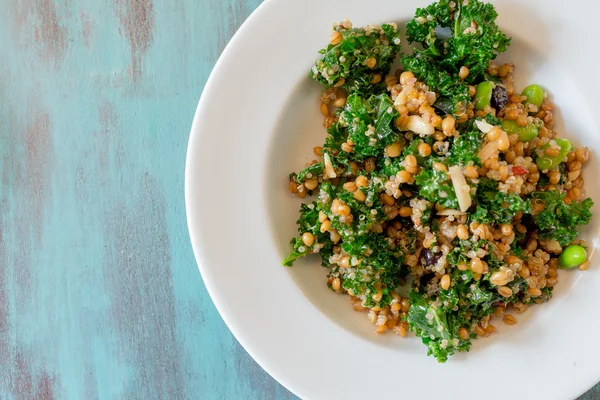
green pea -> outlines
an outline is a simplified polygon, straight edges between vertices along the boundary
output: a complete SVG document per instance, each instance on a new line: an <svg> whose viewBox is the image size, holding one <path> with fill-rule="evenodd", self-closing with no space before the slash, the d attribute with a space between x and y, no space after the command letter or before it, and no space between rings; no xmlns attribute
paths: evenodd
<svg viewBox="0 0 600 400"><path fill-rule="evenodd" d="M563 269L569 269L577 267L587 260L587 252L585 248L579 245L570 245L565 248L561 254L558 259L559 267Z"/></svg>
<svg viewBox="0 0 600 400"><path fill-rule="evenodd" d="M474 98L474 106L476 110L484 110L485 106L489 106L491 103L492 92L495 86L494 82L482 82L478 84Z"/></svg>
<svg viewBox="0 0 600 400"><path fill-rule="evenodd" d="M544 91L538 84L533 84L528 86L522 91L522 95L527 97L526 103L527 102L539 107L542 105L544 98Z"/></svg>
<svg viewBox="0 0 600 400"><path fill-rule="evenodd" d="M502 120L502 129L510 134L518 134L519 140L525 142L530 141L534 139L538 136L540 130L540 126L534 123L528 123L525 127L520 127L515 121L509 120Z"/></svg>
<svg viewBox="0 0 600 400"><path fill-rule="evenodd" d="M568 140L564 139L554 139L560 148L558 156L552 157L545 156L537 158L536 163L540 170L549 170L554 168L559 165L562 161L567 155L572 148L571 144ZM541 147L540 149L543 150L549 146L548 144Z"/></svg>

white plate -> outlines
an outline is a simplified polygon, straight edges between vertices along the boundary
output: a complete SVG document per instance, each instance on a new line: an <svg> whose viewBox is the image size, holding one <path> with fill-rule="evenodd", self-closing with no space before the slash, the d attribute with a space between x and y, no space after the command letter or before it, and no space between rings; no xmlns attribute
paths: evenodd
<svg viewBox="0 0 600 400"><path fill-rule="evenodd" d="M290 248L289 241L294 234L299 202L287 192L287 175L311 160L312 147L322 143L325 134L318 110L319 87L306 74L329 38L332 22L350 18L356 26L393 21L405 23L417 8L431 1L380 0L368 2L360 0L268 0L246 21L224 51L205 88L193 122L186 164L186 208L191 239L200 270L215 305L238 340L263 368L294 393L306 399L350 399L397 396L414 399L420 398L555 399L575 398L600 380L600 289L600 273L595 261L588 272L562 271L552 302L530 308L513 328L497 322L500 333L475 341L471 352L452 357L445 365L426 355L426 349L416 337L401 339L393 335L375 336L365 314L353 312L347 297L334 294L325 287L325 271L316 259L300 262L290 270L279 265ZM588 144L594 155L585 172L588 195L600 201L597 176L600 141L595 114L600 108L597 68L600 64L598 2L579 0L527 0L495 2L500 15L499 26L513 37L513 45L503 58L516 62L517 90L527 82L539 82L549 90L560 109L563 129L559 132L579 144ZM584 238L596 244L599 217L584 232Z"/></svg>

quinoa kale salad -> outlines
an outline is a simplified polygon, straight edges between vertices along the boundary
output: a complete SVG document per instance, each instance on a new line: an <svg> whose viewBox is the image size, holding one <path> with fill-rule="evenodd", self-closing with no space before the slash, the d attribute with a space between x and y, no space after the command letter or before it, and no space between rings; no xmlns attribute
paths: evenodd
<svg viewBox="0 0 600 400"><path fill-rule="evenodd" d="M309 73L322 87L320 108L327 133L324 143L314 148L317 159L300 172L290 174L289 191L307 202L301 205L297 236L292 241L293 249L282 265L291 266L297 258L317 254L328 271L327 285L331 290L348 296L354 310L364 312L377 334L392 332L403 338L412 332L428 347L428 353L442 363L458 351L469 351L472 340L493 334L497 323L517 324L517 315L550 299L559 279L558 269L588 269L587 243L577 238L577 228L590 223L593 201L585 196L582 166L589 160L588 148L576 148L554 129L554 106L542 86L515 87L512 74L519 69L511 64L496 64L492 61L509 47L510 39L497 26L494 6L475 0L453 1L442 0L420 9L406 26L407 48L401 48L401 33L395 23L356 28L347 20L335 25L329 43ZM399 58L404 68L395 72L391 66ZM438 34L441 28L451 31L449 35Z"/></svg>

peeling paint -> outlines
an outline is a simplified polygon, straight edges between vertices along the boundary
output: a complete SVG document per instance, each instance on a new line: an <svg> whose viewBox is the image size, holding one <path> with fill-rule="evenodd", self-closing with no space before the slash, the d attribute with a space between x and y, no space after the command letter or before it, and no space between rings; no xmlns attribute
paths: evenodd
<svg viewBox="0 0 600 400"><path fill-rule="evenodd" d="M47 112L40 110L36 107L31 107L32 112L31 121L25 128L24 137L27 158L25 180L23 183L24 188L31 200L30 211L34 213L35 218L32 219L38 238L41 237L41 231L44 215L44 209L51 194L52 188L50 180L52 171L52 164L54 159L53 142L51 134L52 126L50 116Z"/></svg>
<svg viewBox="0 0 600 400"><path fill-rule="evenodd" d="M44 210L50 203L48 195L52 193L50 182L53 153L50 116L33 97L28 103L31 120L21 120L14 115L15 104L7 91L5 79L1 79L0 97L5 99L4 107L8 110L8 118L3 118L0 127L0 142L3 148L2 167L2 181L3 189L0 206L0 391L8 389L9 398L50 400L54 399L57 382L31 344L21 342L15 322L25 320L25 311L31 303L38 304L35 290L37 279L32 261L33 249L41 248Z"/></svg>
<svg viewBox="0 0 600 400"><path fill-rule="evenodd" d="M54 382L45 371L38 380L36 394L35 398L41 400L54 400Z"/></svg>
<svg viewBox="0 0 600 400"><path fill-rule="evenodd" d="M56 66L60 65L65 55L68 45L68 32L66 26L59 20L55 1L51 0L25 0L23 1L13 0L14 29L37 49L38 57L47 62L52 62Z"/></svg>
<svg viewBox="0 0 600 400"><path fill-rule="evenodd" d="M100 170L106 173L101 176L105 178L108 173L109 175L111 170L121 170L126 162L126 154L124 154L121 135L124 134L119 131L118 120L118 111L114 104L107 101L103 101L98 108L99 127L98 131L94 133L97 141L97 153L96 155L99 159Z"/></svg>
<svg viewBox="0 0 600 400"><path fill-rule="evenodd" d="M9 356L9 345L8 340L9 334L8 315L9 303L8 305L7 291L8 287L7 276L6 249L2 232L0 228L0 360L7 360ZM0 373L0 378L2 377L2 373Z"/></svg>
<svg viewBox="0 0 600 400"><path fill-rule="evenodd" d="M93 22L90 16L90 15L85 12L81 12L80 14L81 26L83 41L85 47L89 49L90 49L90 37L92 32L93 26Z"/></svg>
<svg viewBox="0 0 600 400"><path fill-rule="evenodd" d="M124 346L122 351L135 362L136 369L130 387L126 388L125 398L165 398L178 399L184 397L180 359L181 351L178 345L175 330L175 307L172 289L170 264L171 258L169 238L166 231L165 208L164 198L160 188L152 178L146 175L139 178L139 186L130 189L137 192L140 202L131 208L120 206L105 217L105 237L110 238L114 241L107 249L105 259L107 275L114 306L113 310L114 322L121 337L120 344Z"/></svg>
<svg viewBox="0 0 600 400"><path fill-rule="evenodd" d="M21 352L17 352L9 366L12 373L10 380L10 389L15 399L53 400L55 398L54 393L54 388L56 383L44 369L37 376L32 373L33 358L25 358Z"/></svg>
<svg viewBox="0 0 600 400"><path fill-rule="evenodd" d="M143 63L145 55L149 48L153 40L154 27L155 21L154 8L152 0L116 0L117 15L121 25L120 31L121 35L127 39L131 53L131 60L130 73L133 81L137 81L143 72Z"/></svg>

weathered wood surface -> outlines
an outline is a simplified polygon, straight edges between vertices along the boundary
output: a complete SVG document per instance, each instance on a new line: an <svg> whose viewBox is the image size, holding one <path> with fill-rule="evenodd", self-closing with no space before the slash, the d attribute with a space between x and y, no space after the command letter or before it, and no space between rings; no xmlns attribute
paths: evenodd
<svg viewBox="0 0 600 400"><path fill-rule="evenodd" d="M183 191L185 153L191 122L201 90L215 62L231 35L260 1L186 0L171 1L145 0L3 0L0 21L0 269L0 399L189 399L238 399L289 398L293 397L257 366L233 338L219 316L205 290L193 256L186 227Z"/></svg>
<svg viewBox="0 0 600 400"><path fill-rule="evenodd" d="M292 399L292 395L257 366L231 335L214 308L197 270L187 234L183 195L184 162L189 129L200 92L223 47L260 0L3 0L0 21L0 372L0 399ZM600 391L596 388L583 398L598 399Z"/></svg>

